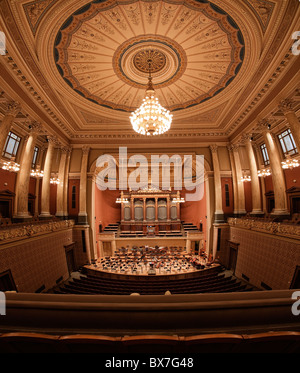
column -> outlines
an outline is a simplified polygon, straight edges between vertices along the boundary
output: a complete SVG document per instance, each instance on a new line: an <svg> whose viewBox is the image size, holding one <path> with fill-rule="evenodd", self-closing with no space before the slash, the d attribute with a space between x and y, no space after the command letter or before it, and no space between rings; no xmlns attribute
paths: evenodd
<svg viewBox="0 0 300 373"><path fill-rule="evenodd" d="M216 144L210 146L212 157L214 173L215 195L215 213L214 222L217 223L224 222L224 214L222 206L222 192L221 181L219 163L217 148L218 148Z"/></svg>
<svg viewBox="0 0 300 373"><path fill-rule="evenodd" d="M167 221L170 221L170 196L168 196L167 199Z"/></svg>
<svg viewBox="0 0 300 373"><path fill-rule="evenodd" d="M64 180L63 200L63 205L64 219L67 219L68 217L68 190L69 172L70 160L71 156L72 148L73 147L69 146L67 148L67 154L65 167Z"/></svg>
<svg viewBox="0 0 300 373"><path fill-rule="evenodd" d="M158 219L158 199L159 198L155 197L155 220L157 223Z"/></svg>
<svg viewBox="0 0 300 373"><path fill-rule="evenodd" d="M254 215L259 215L263 214L262 210L261 209L261 198L260 185L257 166L254 151L252 145L251 138L251 134L248 134L245 139L246 143L246 148L248 156L251 177L251 181L252 203L252 210L251 214Z"/></svg>
<svg viewBox="0 0 300 373"><path fill-rule="evenodd" d="M121 203L121 221L124 221L124 210L125 204L122 202ZM123 199L124 195L122 190L121 192L121 202Z"/></svg>
<svg viewBox="0 0 300 373"><path fill-rule="evenodd" d="M238 153L239 147L239 145L234 145L232 146L233 152L233 158L235 166L236 175L237 191L237 195L238 207L237 214L240 215L246 214L245 206L245 202L244 185L242 181L242 175L243 177L242 170L240 160L239 151Z"/></svg>
<svg viewBox="0 0 300 373"><path fill-rule="evenodd" d="M177 220L181 220L180 213L180 202L176 202L177 212ZM179 201L180 199L180 191L177 191L177 195L176 197Z"/></svg>
<svg viewBox="0 0 300 373"><path fill-rule="evenodd" d="M40 177L36 177L35 194L35 209L34 216L38 216L39 214L39 202L40 184ZM41 147L39 150L37 163L36 166L36 170L40 171L41 169L41 164L45 150L46 150L45 147Z"/></svg>
<svg viewBox="0 0 300 373"><path fill-rule="evenodd" d="M130 201L131 209L131 221L132 221L136 220L134 218L134 199L132 196Z"/></svg>
<svg viewBox="0 0 300 373"><path fill-rule="evenodd" d="M87 169L88 159L90 147L86 146L85 145L82 149L81 171L80 178L80 189L79 202L79 206L78 223L84 225L88 224L87 217L86 204L86 200L87 178Z"/></svg>
<svg viewBox="0 0 300 373"><path fill-rule="evenodd" d="M237 182L236 171L233 154L233 147L231 144L227 146L227 147L229 154L230 161L232 174L233 186L233 191L234 209L234 215L238 215L238 189Z"/></svg>
<svg viewBox="0 0 300 373"><path fill-rule="evenodd" d="M270 214L276 217L281 217L288 216L289 212L287 208L287 204L285 178L281 163L280 155L272 134L269 129L269 125L267 121L263 120L258 123L258 127L262 132L268 153L270 162L270 166L272 174L273 185L274 189L274 194L275 206L274 211Z"/></svg>
<svg viewBox="0 0 300 373"><path fill-rule="evenodd" d="M283 113L286 118L291 131L295 141L298 151L299 153L300 151L300 123L293 108L294 102L295 101L287 99L282 101L281 101L279 105L279 108Z"/></svg>
<svg viewBox="0 0 300 373"><path fill-rule="evenodd" d="M146 198L143 198L143 220L146 221Z"/></svg>
<svg viewBox="0 0 300 373"><path fill-rule="evenodd" d="M24 221L28 220L32 218L28 211L28 197L30 177L34 148L38 134L43 130L39 122L31 122L30 125L31 130L26 142L24 146L24 150L22 158L20 162L20 169L17 181L18 186L17 184L16 188L18 196L17 199L17 212L14 218L18 221Z"/></svg>
<svg viewBox="0 0 300 373"><path fill-rule="evenodd" d="M267 212L267 207L265 193L266 193L265 186L265 177L259 177L260 181L261 193L262 206L262 210L264 213L265 215ZM267 168L264 164L262 156L260 149L256 143L254 143L252 144L254 152L256 155L256 160L257 158L259 165L260 163L260 168L258 169L265 169Z"/></svg>
<svg viewBox="0 0 300 373"><path fill-rule="evenodd" d="M48 146L44 164L44 173L42 182L41 199L41 214L38 216L41 218L47 218L51 217L50 212L50 183L51 169L55 143L57 143L57 139L53 136L49 136L47 137L48 141Z"/></svg>
<svg viewBox="0 0 300 373"><path fill-rule="evenodd" d="M5 115L1 123L0 128L0 148L1 154L0 152L0 157L2 156L2 152L5 145L6 139L15 118L19 112L20 112L21 108L20 104L16 102L11 102L6 104L6 108Z"/></svg>
<svg viewBox="0 0 300 373"><path fill-rule="evenodd" d="M57 186L57 195L56 212L56 216L62 219L64 216L64 192L65 174L66 170L65 167L67 158L68 150L66 147L62 147L61 149L60 164L59 162L58 178L60 182Z"/></svg>

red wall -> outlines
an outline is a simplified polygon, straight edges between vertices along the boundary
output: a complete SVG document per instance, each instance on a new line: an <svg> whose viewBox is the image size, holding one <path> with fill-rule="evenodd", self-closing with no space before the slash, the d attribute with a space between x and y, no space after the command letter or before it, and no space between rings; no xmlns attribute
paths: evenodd
<svg viewBox="0 0 300 373"><path fill-rule="evenodd" d="M79 198L80 184L80 180L78 179L71 180L73 179L69 180L68 189L68 214L70 217L77 216L79 212ZM76 186L76 203L75 208L72 208L72 187L75 186Z"/></svg>
<svg viewBox="0 0 300 373"><path fill-rule="evenodd" d="M227 214L233 213L234 209L233 189L233 185L232 178L231 178L225 177L227 178L221 178L222 197L222 208L224 213ZM229 206L226 206L225 188L225 184L228 184L229 188Z"/></svg>
<svg viewBox="0 0 300 373"><path fill-rule="evenodd" d="M0 191L7 190L8 190L11 192L15 192L15 188L16 178L17 174L15 172L11 172L1 169L0 170ZM7 185L4 184L7 183Z"/></svg>
<svg viewBox="0 0 300 373"><path fill-rule="evenodd" d="M300 167L298 167L291 170L284 170L285 177L286 181L286 189L288 189L292 187L299 187L300 185ZM293 181L296 180L296 182Z"/></svg>
<svg viewBox="0 0 300 373"><path fill-rule="evenodd" d="M203 198L199 201L187 201L181 204L180 209L180 216L181 220L188 223L192 223L199 228L200 223L204 224L203 225L203 230L205 237L206 235L207 220L206 215L206 196L205 183L204 186L204 193ZM186 193L193 193L193 191L187 191L184 189L180 192L180 196L186 199ZM204 246L205 248L205 243Z"/></svg>
<svg viewBox="0 0 300 373"><path fill-rule="evenodd" d="M55 184L50 184L50 213L51 215L55 215L56 214L57 196L57 185Z"/></svg>
<svg viewBox="0 0 300 373"><path fill-rule="evenodd" d="M30 178L29 189L29 193L33 195L35 195L36 179L32 177Z"/></svg>
<svg viewBox="0 0 300 373"><path fill-rule="evenodd" d="M269 191L273 191L273 183L272 176L268 176L264 178L265 182L265 190L267 194Z"/></svg>
<svg viewBox="0 0 300 373"><path fill-rule="evenodd" d="M252 196L251 183L249 180L248 182L244 182L244 186L245 202L245 209L247 212L251 212L252 210Z"/></svg>
<svg viewBox="0 0 300 373"><path fill-rule="evenodd" d="M100 223L104 229L109 223L115 223L121 220L121 208L119 204L115 203L116 198L120 197L120 191L116 190L107 190L103 191L99 190L96 185L95 192L95 211L96 223L95 221L97 232Z"/></svg>

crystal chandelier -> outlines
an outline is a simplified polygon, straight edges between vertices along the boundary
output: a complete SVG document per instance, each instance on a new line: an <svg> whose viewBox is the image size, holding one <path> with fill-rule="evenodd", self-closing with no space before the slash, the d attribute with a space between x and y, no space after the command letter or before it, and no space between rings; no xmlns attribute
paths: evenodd
<svg viewBox="0 0 300 373"><path fill-rule="evenodd" d="M129 203L128 199L123 197L119 198L117 198L116 201L116 203L122 203L126 204Z"/></svg>
<svg viewBox="0 0 300 373"><path fill-rule="evenodd" d="M51 178L50 179L50 184L56 184L56 185L60 184L60 180L58 178L54 177L53 177Z"/></svg>
<svg viewBox="0 0 300 373"><path fill-rule="evenodd" d="M241 179L242 182L246 182L251 181L251 176L242 176Z"/></svg>
<svg viewBox="0 0 300 373"><path fill-rule="evenodd" d="M40 169L32 169L31 172L31 174L30 174L32 177L41 178L44 176L44 172L39 170Z"/></svg>
<svg viewBox="0 0 300 373"><path fill-rule="evenodd" d="M151 61L152 63L151 57L148 59L149 69L148 86L147 86L145 98L143 100L142 104L135 112L131 113L130 120L134 131L140 134L145 135L159 135L164 133L169 130L171 125L172 119L172 115L168 110L161 106L155 94L152 82L151 71Z"/></svg>
<svg viewBox="0 0 300 373"><path fill-rule="evenodd" d="M5 162L3 164L2 169L12 172L18 172L20 169L20 165L12 160L13 161Z"/></svg>
<svg viewBox="0 0 300 373"><path fill-rule="evenodd" d="M268 169L261 169L263 170L258 170L258 177L264 177L269 176L271 175L271 171Z"/></svg>
<svg viewBox="0 0 300 373"><path fill-rule="evenodd" d="M179 197L175 197L177 198L173 198L172 201L174 203L184 203L185 201L185 200L182 196L181 198Z"/></svg>
<svg viewBox="0 0 300 373"><path fill-rule="evenodd" d="M299 166L299 161L296 159L291 159L290 157L286 157L288 158L284 161L280 163L282 163L282 168L285 169L292 169Z"/></svg>

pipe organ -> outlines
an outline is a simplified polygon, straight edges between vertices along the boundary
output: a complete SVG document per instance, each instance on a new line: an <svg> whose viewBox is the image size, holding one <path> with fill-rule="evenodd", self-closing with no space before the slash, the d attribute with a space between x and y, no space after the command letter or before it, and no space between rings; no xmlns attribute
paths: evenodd
<svg viewBox="0 0 300 373"><path fill-rule="evenodd" d="M134 232L139 231L144 234L149 234L149 228L153 228L155 234L161 231L180 230L181 226L180 211L180 203L185 201L180 196L180 191L170 191L146 189L142 190L125 192L121 192L121 197L116 200L120 203L121 213L121 230Z"/></svg>

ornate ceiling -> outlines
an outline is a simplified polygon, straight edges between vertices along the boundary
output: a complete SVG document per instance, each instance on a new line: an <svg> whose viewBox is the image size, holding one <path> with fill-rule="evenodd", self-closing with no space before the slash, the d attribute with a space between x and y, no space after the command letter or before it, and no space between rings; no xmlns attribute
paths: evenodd
<svg viewBox="0 0 300 373"><path fill-rule="evenodd" d="M100 105L126 111L132 111L140 105L144 94L148 75L147 55L151 50L155 51L153 81L160 102L170 110L181 109L195 105L210 99L227 87L237 75L242 63L244 52L244 43L242 34L231 17L211 3L190 2L189 4L180 3L174 4L162 1L150 2L137 1L132 3L119 3L112 7L111 4L92 2L69 17L59 30L55 44L55 58L58 70L68 85L85 98Z"/></svg>
<svg viewBox="0 0 300 373"><path fill-rule="evenodd" d="M4 71L1 77L2 89L15 99L22 95L24 111L43 122L50 132L55 132L67 142L104 144L131 143L150 141L134 133L130 125L129 114L141 104L147 85L149 52L153 57L153 83L160 103L173 112L173 123L170 132L154 140L163 143L167 137L175 144L194 146L200 142L225 142L238 135L264 111L268 113L274 111L278 94L286 96L296 89L297 73L296 59L290 52L292 31L296 30L299 24L299 2L295 0L235 0L152 0L35 0L3 0L0 5L1 25L7 36L7 54L0 60Z"/></svg>

